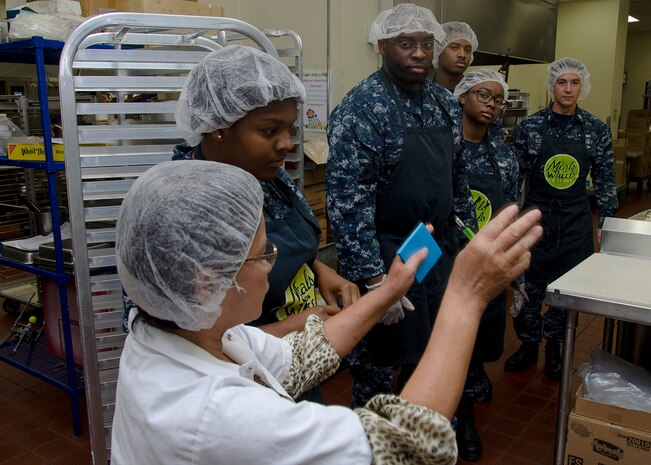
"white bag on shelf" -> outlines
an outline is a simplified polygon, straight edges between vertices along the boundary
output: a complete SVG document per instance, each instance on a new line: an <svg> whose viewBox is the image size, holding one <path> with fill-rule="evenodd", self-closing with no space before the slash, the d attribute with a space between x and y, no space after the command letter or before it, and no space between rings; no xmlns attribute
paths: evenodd
<svg viewBox="0 0 651 465"><path fill-rule="evenodd" d="M73 30L83 22L84 18L66 14L51 15L47 14L22 13L10 20L10 27L8 35L10 40L28 39L34 36L40 36L46 39L55 40L64 42Z"/></svg>

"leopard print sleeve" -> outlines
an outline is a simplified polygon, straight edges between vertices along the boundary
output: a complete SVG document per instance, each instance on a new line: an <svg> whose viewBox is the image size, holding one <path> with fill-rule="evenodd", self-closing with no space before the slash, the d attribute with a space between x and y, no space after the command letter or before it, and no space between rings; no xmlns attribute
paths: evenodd
<svg viewBox="0 0 651 465"><path fill-rule="evenodd" d="M288 376L283 380L282 386L294 399L307 390L315 386L335 373L341 361L337 353L325 336L322 319L315 315L309 315L304 330L300 332L292 332L283 338L292 347L292 361Z"/></svg>
<svg viewBox="0 0 651 465"><path fill-rule="evenodd" d="M361 408L354 410L360 419L367 436L372 452L374 465L403 464L448 464L452 465L457 463L457 447L454 432L448 419L441 415L423 406L415 405L395 395L377 395L368 402L365 408Z"/></svg>

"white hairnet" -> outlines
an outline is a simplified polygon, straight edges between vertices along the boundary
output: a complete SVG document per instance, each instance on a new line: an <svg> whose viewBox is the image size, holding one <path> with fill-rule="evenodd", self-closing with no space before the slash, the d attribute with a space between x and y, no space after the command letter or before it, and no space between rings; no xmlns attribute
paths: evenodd
<svg viewBox="0 0 651 465"><path fill-rule="evenodd" d="M560 76L567 73L573 73L579 76L581 83L581 91L579 96L579 100L585 99L588 95L591 89L590 76L586 66L580 61L576 59L568 57L564 57L555 61L548 66L547 84L547 88L549 95L553 96L553 91L554 85Z"/></svg>
<svg viewBox="0 0 651 465"><path fill-rule="evenodd" d="M284 64L265 52L246 46L231 45L212 52L193 68L189 74L178 101L175 113L176 124L183 131L183 136L190 146L196 146L201 142L205 133L229 127L255 109L264 107L275 101L281 101L293 98L302 103L305 99L305 88L298 78Z"/></svg>
<svg viewBox="0 0 651 465"><path fill-rule="evenodd" d="M502 86L504 94L504 99L506 99L508 95L508 85L501 74L491 69L483 68L466 74L455 88L453 93L455 98L458 100L459 96L467 92L475 86L475 85L486 82L497 82Z"/></svg>
<svg viewBox="0 0 651 465"><path fill-rule="evenodd" d="M121 206L117 222L116 250L118 274L125 291L136 304L152 316L175 323L181 328L194 331L211 327L221 313L221 304L248 254L262 214L263 195L256 177L234 166L210 161L189 160L164 162L154 166L137 179L128 192Z"/></svg>
<svg viewBox="0 0 651 465"><path fill-rule="evenodd" d="M469 61L469 65L474 61L474 53L478 48L478 40L476 35L470 26L464 22L451 21L442 24L442 27L446 35L445 38L436 45L432 62L435 69L438 65L438 59L443 50L451 43L458 40L465 40L469 42L471 46L472 53Z"/></svg>
<svg viewBox="0 0 651 465"><path fill-rule="evenodd" d="M440 42L445 38L445 34L440 24L439 24L431 10L409 3L399 4L392 8L381 12L371 25L368 35L368 42L373 44L377 54L378 50L378 41L399 36L401 34L405 34L419 32L423 32L432 34L435 41Z"/></svg>

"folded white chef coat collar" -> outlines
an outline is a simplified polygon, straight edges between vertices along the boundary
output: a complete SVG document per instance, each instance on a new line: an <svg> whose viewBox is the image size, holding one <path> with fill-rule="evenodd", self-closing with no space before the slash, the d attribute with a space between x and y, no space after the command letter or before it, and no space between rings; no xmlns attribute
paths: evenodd
<svg viewBox="0 0 651 465"><path fill-rule="evenodd" d="M146 346L180 363L207 375L222 376L224 369L239 373L242 377L262 383L287 399L293 400L271 373L262 365L250 347L246 344L231 330L225 331L222 341L224 354L237 363L231 363L217 358L202 348L180 336L144 323L140 325L132 325L137 311L131 311L129 319L130 335Z"/></svg>

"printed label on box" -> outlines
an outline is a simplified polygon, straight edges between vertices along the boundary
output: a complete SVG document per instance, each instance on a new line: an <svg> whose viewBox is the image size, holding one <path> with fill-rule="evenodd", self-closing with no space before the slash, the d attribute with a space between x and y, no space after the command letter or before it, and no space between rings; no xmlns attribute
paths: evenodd
<svg viewBox="0 0 651 465"><path fill-rule="evenodd" d="M46 161L45 152L44 144L34 144L8 143L8 158L13 160L34 161ZM64 147L60 144L52 144L53 160L60 162L64 161Z"/></svg>

